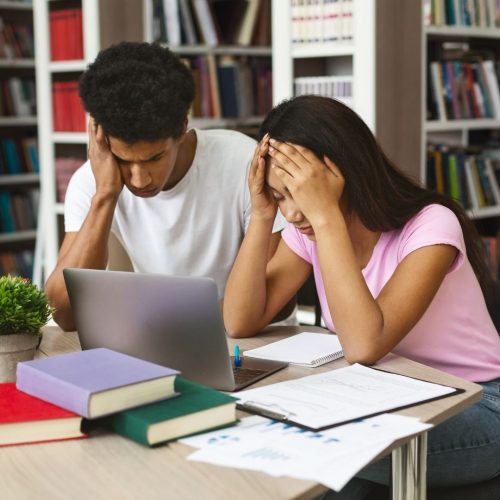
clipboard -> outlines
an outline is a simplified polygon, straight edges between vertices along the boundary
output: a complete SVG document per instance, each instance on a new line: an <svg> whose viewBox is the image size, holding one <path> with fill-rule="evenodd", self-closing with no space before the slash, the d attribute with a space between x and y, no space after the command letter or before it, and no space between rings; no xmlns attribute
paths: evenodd
<svg viewBox="0 0 500 500"><path fill-rule="evenodd" d="M335 419L323 425L308 425L304 417L297 419L298 415L291 410L286 408L286 405L281 402L267 402L259 401L257 397L237 402L237 408L246 412L262 416L310 431L318 432L356 421L362 419L373 417L380 414L398 411L402 409L426 403L465 392L464 389L449 386L416 378L398 374L375 368L362 367L362 370L368 370L418 382L432 386L449 389L446 393L424 397L410 403L397 404L396 402L370 412L370 407L365 407L359 411L357 415L350 418ZM320 374L290 381L273 384L259 389L263 389L288 383L304 380L322 375ZM339 370L348 370L362 365L352 365L352 366L325 373L339 372ZM258 389L248 391L244 391L241 396L253 391L257 394Z"/></svg>

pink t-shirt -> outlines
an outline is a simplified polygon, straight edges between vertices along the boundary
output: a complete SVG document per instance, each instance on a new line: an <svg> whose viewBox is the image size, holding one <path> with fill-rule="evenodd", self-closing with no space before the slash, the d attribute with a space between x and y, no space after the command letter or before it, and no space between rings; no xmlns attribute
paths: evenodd
<svg viewBox="0 0 500 500"><path fill-rule="evenodd" d="M382 233L374 249L370 261L362 272L372 296L377 297L401 261L410 253L419 248L436 244L448 244L458 249L459 253L432 302L420 320L395 348L393 352L430 366L475 382L484 382L500 377L500 338L489 315L481 289L467 257L460 223L452 211L441 205L429 205L423 209L401 229ZM334 332L334 325L329 310L321 274L316 242L310 240L299 232L293 225L288 225L283 232L283 239L294 252L312 265L324 320L328 328Z"/></svg>

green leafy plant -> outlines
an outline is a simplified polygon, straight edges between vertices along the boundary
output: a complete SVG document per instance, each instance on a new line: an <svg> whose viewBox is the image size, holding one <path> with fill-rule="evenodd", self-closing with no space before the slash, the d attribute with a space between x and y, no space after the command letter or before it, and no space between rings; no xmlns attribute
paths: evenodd
<svg viewBox="0 0 500 500"><path fill-rule="evenodd" d="M46 296L43 291L26 279L18 277L8 276L2 276L0 279L0 335L5 335L26 333L36 336L41 336L41 329L48 321L52 313L52 309L49 304Z"/></svg>

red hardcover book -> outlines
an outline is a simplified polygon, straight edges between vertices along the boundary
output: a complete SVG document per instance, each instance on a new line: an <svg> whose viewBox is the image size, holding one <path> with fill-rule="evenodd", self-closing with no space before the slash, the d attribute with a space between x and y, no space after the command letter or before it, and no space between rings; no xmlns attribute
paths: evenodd
<svg viewBox="0 0 500 500"><path fill-rule="evenodd" d="M15 383L1 383L0 388L0 446L82 438L87 437L81 430L82 417L72 412L63 409L22 392L17 389Z"/></svg>
<svg viewBox="0 0 500 500"><path fill-rule="evenodd" d="M51 60L56 61L65 60L64 53L65 47L63 29L63 22L64 12L57 10L55 11L51 11L49 15L50 19L50 46Z"/></svg>
<svg viewBox="0 0 500 500"><path fill-rule="evenodd" d="M50 29L51 57L52 61L69 60L78 60L83 59L83 42L82 13L81 9L64 9L60 10L55 10L50 12Z"/></svg>
<svg viewBox="0 0 500 500"><path fill-rule="evenodd" d="M78 132L86 132L86 116L84 108L79 96L78 87L78 81L74 81L72 82L68 82L71 115L72 121L72 125L71 130Z"/></svg>
<svg viewBox="0 0 500 500"><path fill-rule="evenodd" d="M83 24L82 9L76 9L75 18L75 51L74 56L75 54L75 59L84 59L83 29Z"/></svg>
<svg viewBox="0 0 500 500"><path fill-rule="evenodd" d="M52 82L52 96L53 118L53 129L55 132L64 130L63 126L62 117L62 82Z"/></svg>

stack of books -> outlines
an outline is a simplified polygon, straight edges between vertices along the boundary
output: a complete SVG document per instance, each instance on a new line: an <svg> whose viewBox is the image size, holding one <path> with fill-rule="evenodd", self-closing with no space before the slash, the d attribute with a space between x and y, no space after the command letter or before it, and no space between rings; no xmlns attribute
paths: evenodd
<svg viewBox="0 0 500 500"><path fill-rule="evenodd" d="M31 361L18 363L16 384L10 383L0 384L0 446L27 443L83 438L88 436L82 429L83 419L89 419L143 445L151 446L192 434L232 424L236 421L235 410L235 398L179 377L177 371L104 348L99 348Z"/></svg>

